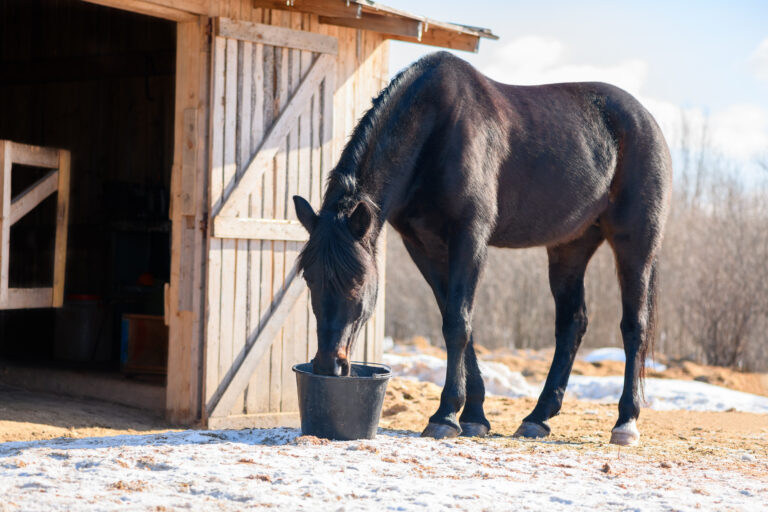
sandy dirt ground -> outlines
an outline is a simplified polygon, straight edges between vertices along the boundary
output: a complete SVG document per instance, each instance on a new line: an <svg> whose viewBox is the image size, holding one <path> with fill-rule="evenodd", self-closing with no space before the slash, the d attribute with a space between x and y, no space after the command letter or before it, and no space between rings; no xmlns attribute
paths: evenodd
<svg viewBox="0 0 768 512"><path fill-rule="evenodd" d="M641 436L640 446L619 449L608 443L611 429L616 421L617 409L616 404L604 404L566 399L561 414L549 421L553 432L545 441L531 443L532 449L546 451L564 449L637 454L659 463L674 464L701 462L715 458L735 459L742 470L748 473L755 471L765 476L768 472L764 454L768 453L768 419L765 415L737 412L658 411L644 409L638 422ZM437 408L441 389L434 384L394 378L388 388L380 426L386 428L419 431L426 426L427 419ZM511 437L523 419L535 405L535 399L524 398L488 397L484 407L492 426L492 437L498 442L515 444L520 442Z"/></svg>
<svg viewBox="0 0 768 512"><path fill-rule="evenodd" d="M170 426L157 416L145 411L99 401L70 398L58 395L26 391L0 385L0 442L41 440L61 437L74 438L96 437L123 434L141 434L168 431Z"/></svg>

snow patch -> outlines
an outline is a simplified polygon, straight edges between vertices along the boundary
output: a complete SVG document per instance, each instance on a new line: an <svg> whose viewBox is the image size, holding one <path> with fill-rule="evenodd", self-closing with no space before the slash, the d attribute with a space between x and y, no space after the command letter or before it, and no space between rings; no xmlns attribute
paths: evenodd
<svg viewBox="0 0 768 512"><path fill-rule="evenodd" d="M768 398L701 382L670 379L648 378L645 382L646 407L658 410L737 411L768 414ZM446 360L424 354L384 353L384 363L391 367L394 376L435 383L438 387L445 384ZM537 397L541 391L543 383L538 386L529 384L519 372L514 372L499 362L479 361L488 394L515 398L522 397ZM618 402L623 389L623 376L600 377L571 375L567 391L571 398L601 402ZM611 351L621 349L600 349L602 353L595 357L611 357Z"/></svg>
<svg viewBox="0 0 768 512"><path fill-rule="evenodd" d="M392 368L394 376L409 378L421 381L432 382L440 386L444 386L446 370L446 361L426 354L408 355L384 353L384 363ZM485 384L487 394L505 396L514 398L534 396L538 394L537 388L530 385L520 373L511 371L508 367L500 363L483 361L479 361L479 365Z"/></svg>
<svg viewBox="0 0 768 512"><path fill-rule="evenodd" d="M626 361L624 350L620 348L610 347L594 349L586 356L583 359L588 362L593 363L605 361L614 361L623 363ZM651 357L645 359L645 365L648 369L661 372L666 370L668 366L655 362Z"/></svg>
<svg viewBox="0 0 768 512"><path fill-rule="evenodd" d="M726 411L731 410L768 414L768 398L696 381L650 378L645 380L645 390L646 406L652 409L660 410ZM605 402L617 402L623 390L623 377L591 377L574 375L570 377L567 392L578 399Z"/></svg>

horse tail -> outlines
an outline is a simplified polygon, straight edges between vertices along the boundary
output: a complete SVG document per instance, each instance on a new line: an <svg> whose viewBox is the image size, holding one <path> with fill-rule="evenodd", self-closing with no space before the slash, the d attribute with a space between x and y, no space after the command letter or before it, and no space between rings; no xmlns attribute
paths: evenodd
<svg viewBox="0 0 768 512"><path fill-rule="evenodd" d="M658 297L659 287L658 264L658 255L655 255L652 262L650 272L647 293L647 322L645 339L640 348L640 356L641 360L640 371L640 390L644 400L644 383L646 376L646 361L649 355L653 361L655 344L658 332Z"/></svg>

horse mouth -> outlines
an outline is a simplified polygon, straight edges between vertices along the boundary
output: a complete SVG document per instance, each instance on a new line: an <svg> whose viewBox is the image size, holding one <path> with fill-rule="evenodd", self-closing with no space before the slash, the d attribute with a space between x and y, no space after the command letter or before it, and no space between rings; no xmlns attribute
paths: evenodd
<svg viewBox="0 0 768 512"><path fill-rule="evenodd" d="M338 357L340 354L334 354L330 357L321 357L319 353L312 361L313 367L313 373L318 375L342 377L343 376L349 376L351 372L351 365L347 357Z"/></svg>

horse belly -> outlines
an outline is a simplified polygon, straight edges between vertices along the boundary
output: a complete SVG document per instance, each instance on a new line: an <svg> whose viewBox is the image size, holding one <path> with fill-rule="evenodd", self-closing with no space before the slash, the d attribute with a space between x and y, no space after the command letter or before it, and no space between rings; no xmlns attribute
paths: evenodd
<svg viewBox="0 0 768 512"><path fill-rule="evenodd" d="M496 226L488 244L499 247L519 248L557 245L576 238L604 212L609 202L609 188L608 183L600 187L575 187L571 184L550 183L548 187L542 187L535 191L529 189L524 193L510 193L500 190L500 201Z"/></svg>

